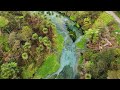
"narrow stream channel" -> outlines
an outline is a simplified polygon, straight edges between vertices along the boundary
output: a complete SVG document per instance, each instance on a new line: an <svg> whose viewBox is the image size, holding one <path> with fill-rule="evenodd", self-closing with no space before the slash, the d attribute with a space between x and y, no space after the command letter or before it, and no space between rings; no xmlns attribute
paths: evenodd
<svg viewBox="0 0 120 90"><path fill-rule="evenodd" d="M60 63L60 68L57 70L59 71L57 71L51 75L48 75L45 79L51 78L60 79L74 79L77 73L77 66L78 64L76 52L76 48L75 43L77 43L73 41L69 34L69 31L67 30L66 23L71 24L68 26L72 27L70 26L76 24L71 20L65 16L64 16L57 12L53 11L51 12L55 14L51 15L47 14L47 11L44 11L44 13L48 19L50 19L52 23L54 23L56 26L58 34L59 32L64 38L64 47L61 54ZM73 30L71 31L74 31L76 35L76 40L77 38L79 39L75 41L79 41L80 39L80 29L79 31L76 27L71 29ZM56 15L59 16L61 17L56 17Z"/></svg>

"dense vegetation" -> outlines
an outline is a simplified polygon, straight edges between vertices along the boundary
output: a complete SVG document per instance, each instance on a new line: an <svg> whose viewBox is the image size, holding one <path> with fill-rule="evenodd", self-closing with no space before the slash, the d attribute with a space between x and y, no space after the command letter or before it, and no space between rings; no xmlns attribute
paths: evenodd
<svg viewBox="0 0 120 90"><path fill-rule="evenodd" d="M59 56L58 53L61 53L62 48L62 44L63 38L56 32L56 28L55 27L49 20L45 19L45 17L39 13L40 14L31 14L30 12L18 11L2 12L4 11L0 12L0 63L1 67L0 74L0 78L24 78L26 79L33 78L35 74L35 77L40 71L39 77L37 78L42 78L46 76L47 74L55 72L58 69L59 65L58 60ZM46 66L47 68L50 64L49 72L47 71L46 70ZM58 43L60 46L59 48L57 45ZM51 68L54 67L54 69ZM51 55L52 53L52 57ZM56 56L57 54L57 58Z"/></svg>
<svg viewBox="0 0 120 90"><path fill-rule="evenodd" d="M43 13L33 13L26 11L0 11L0 78L3 79L39 79L47 77L47 75L51 74L55 72L59 69L60 66L59 59L61 55L64 43L64 39L61 34L57 33L56 26L48 19L47 19ZM78 57L78 65L79 79L120 79L120 27L119 25L112 16L104 11L59 11L57 12L69 18L76 23L76 27L81 29L78 30L82 30L82 37L80 41L76 43L76 49ZM120 12L116 10L116 14L119 18L120 16ZM76 39L75 35L73 33L73 41L77 40ZM48 12L48 14L52 14L50 13Z"/></svg>
<svg viewBox="0 0 120 90"><path fill-rule="evenodd" d="M80 42L79 41L76 45L80 50L84 49L84 50L79 58L79 64L78 69L80 74L80 78L83 79L119 79L120 77L120 72L119 74L120 68L120 41L119 43L120 38L119 34L120 30L119 24L117 23L111 15L105 12L95 12L91 11L87 12L86 11L80 12L74 11L61 11L62 14L66 15L76 22L77 22L79 28L80 25L81 27L82 28L84 33L83 37ZM118 11L114 12L119 16L120 16L119 11L117 12Z"/></svg>

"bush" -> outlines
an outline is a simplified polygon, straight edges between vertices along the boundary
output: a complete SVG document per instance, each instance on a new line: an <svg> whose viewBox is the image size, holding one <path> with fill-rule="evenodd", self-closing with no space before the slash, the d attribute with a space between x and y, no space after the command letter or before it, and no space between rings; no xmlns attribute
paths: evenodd
<svg viewBox="0 0 120 90"><path fill-rule="evenodd" d="M1 71L0 75L2 79L13 79L17 78L18 70L17 63L13 62L9 62L11 63L5 63L1 65Z"/></svg>
<svg viewBox="0 0 120 90"><path fill-rule="evenodd" d="M23 53L22 55L22 59L27 60L28 58L28 54L27 53Z"/></svg>
<svg viewBox="0 0 120 90"><path fill-rule="evenodd" d="M35 32L32 36L33 41L34 40L38 39L38 34L36 33Z"/></svg>
<svg viewBox="0 0 120 90"><path fill-rule="evenodd" d="M9 22L5 17L1 16L0 17L0 28L5 27Z"/></svg>
<svg viewBox="0 0 120 90"><path fill-rule="evenodd" d="M37 68L33 66L35 65L33 63L31 64L27 67L24 67L23 70L22 75L23 79L28 79L33 78L33 76Z"/></svg>

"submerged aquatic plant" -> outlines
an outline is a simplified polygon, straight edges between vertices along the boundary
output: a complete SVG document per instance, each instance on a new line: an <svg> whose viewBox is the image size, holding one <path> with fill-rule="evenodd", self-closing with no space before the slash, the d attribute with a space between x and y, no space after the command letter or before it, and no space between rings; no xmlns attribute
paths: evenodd
<svg viewBox="0 0 120 90"><path fill-rule="evenodd" d="M28 54L27 53L23 53L22 55L22 59L27 60L28 58Z"/></svg>
<svg viewBox="0 0 120 90"><path fill-rule="evenodd" d="M36 33L35 32L32 36L33 41L34 40L38 39L38 34Z"/></svg>

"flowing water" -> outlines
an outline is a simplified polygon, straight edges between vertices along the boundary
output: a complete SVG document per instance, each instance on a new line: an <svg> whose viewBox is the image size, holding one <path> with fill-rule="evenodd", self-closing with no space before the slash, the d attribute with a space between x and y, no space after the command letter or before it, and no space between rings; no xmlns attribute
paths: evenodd
<svg viewBox="0 0 120 90"><path fill-rule="evenodd" d="M63 35L64 39L64 48L63 48L60 60L60 68L57 70L59 71L57 71L51 75L49 75L45 78L47 79L48 78L52 78L52 77L56 78L65 79L74 79L76 74L77 74L77 66L78 60L77 62L76 48L75 43L79 41L80 39L80 32L78 31L81 31L76 28L77 27L73 28L72 27L72 32L73 30L76 34L77 39L78 38L74 43L69 34L69 32L67 29L66 24L67 21L70 25L74 25L75 23L68 18L62 15L60 15L60 13L53 11L54 14L52 15L46 14L47 12L45 11L44 13L48 19L50 19L52 22L53 23L56 25L57 31L59 33L62 35ZM56 17L56 15L60 16L61 17Z"/></svg>

